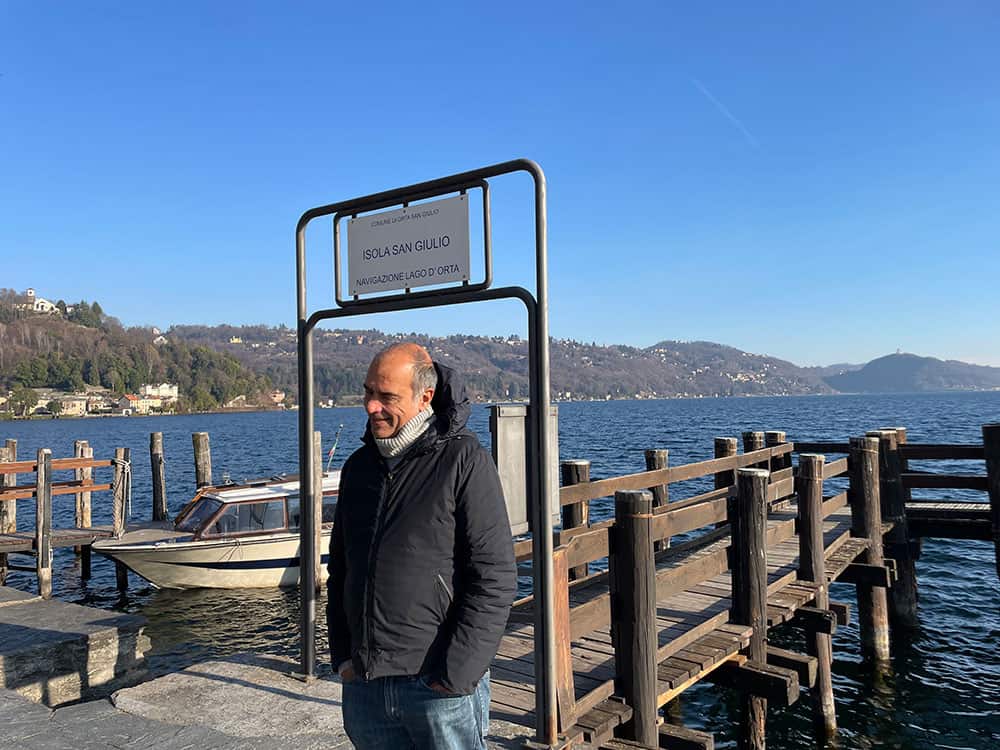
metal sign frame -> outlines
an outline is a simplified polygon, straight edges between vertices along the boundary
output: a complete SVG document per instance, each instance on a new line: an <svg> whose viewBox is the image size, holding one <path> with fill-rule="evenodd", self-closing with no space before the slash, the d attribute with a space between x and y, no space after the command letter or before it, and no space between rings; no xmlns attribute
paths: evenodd
<svg viewBox="0 0 1000 750"><path fill-rule="evenodd" d="M540 165L528 159L519 159L354 199L310 209L301 215L296 230L298 382L299 388L299 452L301 515L300 531L301 671L306 680L315 677L315 617L316 591L315 564L320 551L315 548L314 510L315 506L313 434L315 425L314 402L313 329L322 321L363 315L503 299L519 299L526 307L529 339L529 392L528 495L534 543L532 559L535 605L536 739L551 745L558 739L555 669L552 526L547 495L550 486L549 421L546 417L550 396L548 325L546 180ZM480 283L361 299L342 299L339 224L344 217L479 187L483 190L485 279ZM518 172L527 172L534 182L535 264L535 295L518 285L492 289L492 258L488 182L490 178ZM307 312L305 229L314 219L334 216L335 280L337 308Z"/></svg>

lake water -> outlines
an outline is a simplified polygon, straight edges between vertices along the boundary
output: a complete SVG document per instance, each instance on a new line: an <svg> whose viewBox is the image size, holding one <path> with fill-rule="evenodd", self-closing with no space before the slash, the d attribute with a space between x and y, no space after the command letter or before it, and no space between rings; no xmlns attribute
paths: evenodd
<svg viewBox="0 0 1000 750"><path fill-rule="evenodd" d="M918 567L920 591L920 628L907 642L894 644L893 673L885 678L869 674L860 662L857 620L834 635L834 674L841 748L1000 748L1000 588L994 567L991 543L927 539ZM593 479L642 470L644 448L669 448L671 465L710 458L714 436L738 436L743 430L785 430L791 440L841 439L883 426L907 426L910 442L981 442L980 425L1000 421L1000 393L764 398L578 403L560 404L560 458L591 460ZM235 480L297 470L295 413L261 413L0 423L0 439L17 438L19 458L30 458L41 447L51 448L55 457L71 456L75 439L88 439L98 458L111 458L115 447L130 447L133 455L133 520L150 518L149 432L164 433L169 508L174 513L194 492L191 432L210 432L215 481L226 472ZM140 613L149 618L150 664L155 672L171 671L208 658L250 649L297 655L298 600L295 591L160 591L133 576L127 601L119 602L111 563L95 555L93 580L82 585L72 551L58 551L54 571L54 593L65 600ZM719 747L732 746L736 702L727 691L706 685L685 693L682 709L686 724L714 732ZM770 748L797 748L811 743L809 702L801 699L795 706L769 714ZM365 421L361 408L318 410L316 422L327 450L340 423L344 428L334 468L357 446ZM73 496L54 498L56 525L72 524ZM94 496L94 523L110 523L110 495L103 493ZM488 442L488 411L477 406L470 425ZM707 489L704 480L670 487L674 500ZM13 573L9 584L34 591L34 575ZM24 528L32 523L33 501L21 501L17 512ZM832 593L835 598L854 603L853 587L837 584ZM982 464L955 462L947 470L982 472ZM777 644L802 650L794 635L779 635ZM947 493L974 501L984 499L983 493ZM593 517L607 516L610 506L597 504ZM913 462L915 468L945 469L941 462L926 466ZM325 640L325 621L318 622L318 633Z"/></svg>

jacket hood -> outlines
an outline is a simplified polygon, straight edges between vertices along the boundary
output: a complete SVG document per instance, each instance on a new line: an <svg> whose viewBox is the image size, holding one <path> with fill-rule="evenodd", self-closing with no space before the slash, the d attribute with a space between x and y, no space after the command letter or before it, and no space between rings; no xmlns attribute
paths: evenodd
<svg viewBox="0 0 1000 750"><path fill-rule="evenodd" d="M471 404L467 396L460 376L452 368L434 361L434 365L438 378L438 384L431 405L436 416L438 432L441 437L446 437L456 434L464 428L471 414Z"/></svg>

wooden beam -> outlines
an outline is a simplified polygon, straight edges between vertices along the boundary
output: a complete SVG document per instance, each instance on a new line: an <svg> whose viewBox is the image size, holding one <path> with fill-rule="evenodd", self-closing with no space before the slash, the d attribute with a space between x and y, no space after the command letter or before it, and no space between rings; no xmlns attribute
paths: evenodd
<svg viewBox="0 0 1000 750"><path fill-rule="evenodd" d="M817 671L817 657L799 653L769 645L767 649L767 663L770 665L792 670L797 673L800 685L812 688L816 683Z"/></svg>
<svg viewBox="0 0 1000 750"><path fill-rule="evenodd" d="M810 631L831 635L836 632L837 624L837 619L835 614L829 610L806 606L796 610L794 622L804 627Z"/></svg>
<svg viewBox="0 0 1000 750"><path fill-rule="evenodd" d="M658 731L659 748L666 750L714 750L714 738L712 734L691 729L681 726L669 724L661 724Z"/></svg>
<svg viewBox="0 0 1000 750"><path fill-rule="evenodd" d="M987 491L987 476L977 475L949 475L918 472L905 472L900 474L903 487L907 489L958 489Z"/></svg>
<svg viewBox="0 0 1000 750"><path fill-rule="evenodd" d="M900 445L900 453L903 458L910 459L978 460L982 460L985 456L983 445L965 444L911 444Z"/></svg>
<svg viewBox="0 0 1000 750"><path fill-rule="evenodd" d="M705 678L716 684L745 692L779 706L790 706L798 700L800 687L797 672L792 670L751 659L742 663L731 661L725 663Z"/></svg>
<svg viewBox="0 0 1000 750"><path fill-rule="evenodd" d="M829 603L829 609L836 615L838 626L846 626L850 624L851 614L851 608L849 603L830 600Z"/></svg>
<svg viewBox="0 0 1000 750"><path fill-rule="evenodd" d="M988 483L987 491L989 495L991 527L995 552L995 564L998 577L1000 577L1000 424L989 424L982 427L984 446L984 455L986 460Z"/></svg>
<svg viewBox="0 0 1000 750"><path fill-rule="evenodd" d="M838 578L838 582L889 589L892 583L889 570L883 565L872 565L864 563L851 563Z"/></svg>

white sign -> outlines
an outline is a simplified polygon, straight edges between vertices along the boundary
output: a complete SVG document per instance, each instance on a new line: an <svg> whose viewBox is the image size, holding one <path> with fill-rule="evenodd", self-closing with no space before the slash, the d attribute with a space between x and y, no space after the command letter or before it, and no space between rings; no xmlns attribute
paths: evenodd
<svg viewBox="0 0 1000 750"><path fill-rule="evenodd" d="M453 197L385 212L360 216L350 220L348 228L348 269L350 294L355 295L469 280L470 261L469 214L467 195Z"/></svg>

